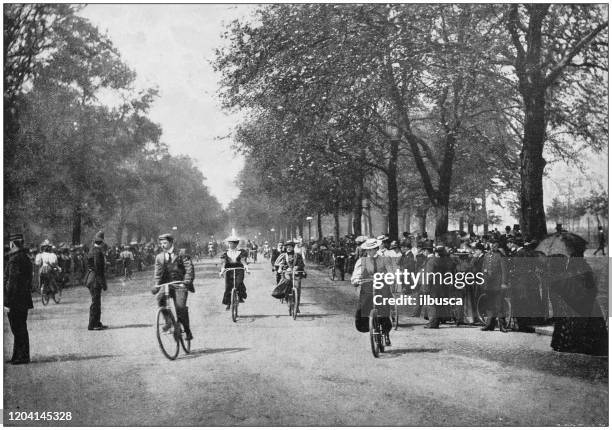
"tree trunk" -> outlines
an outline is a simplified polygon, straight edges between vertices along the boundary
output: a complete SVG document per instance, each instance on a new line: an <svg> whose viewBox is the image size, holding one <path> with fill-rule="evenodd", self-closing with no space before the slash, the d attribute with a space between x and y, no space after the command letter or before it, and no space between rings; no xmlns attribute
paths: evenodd
<svg viewBox="0 0 612 430"><path fill-rule="evenodd" d="M363 194L363 176L361 176L357 187L356 194L353 199L352 218L352 226L353 234L357 236L363 235L362 234L361 224L362 220Z"/></svg>
<svg viewBox="0 0 612 430"><path fill-rule="evenodd" d="M337 203L334 208L333 214L334 222L334 235L336 243L338 243L339 242L340 234L339 211L339 209Z"/></svg>
<svg viewBox="0 0 612 430"><path fill-rule="evenodd" d="M297 224L298 230L298 234L300 238L304 239L304 237L303 232L304 234L303 228L303 224L304 223L300 222Z"/></svg>
<svg viewBox="0 0 612 430"><path fill-rule="evenodd" d="M411 234L411 225L412 211L411 207L408 207L406 214L406 221L405 225L406 231L408 234Z"/></svg>
<svg viewBox="0 0 612 430"><path fill-rule="evenodd" d="M486 189L482 191L482 197L481 195L482 202L483 222L483 234L488 234L488 226L489 228L488 219L488 214L486 198Z"/></svg>
<svg viewBox="0 0 612 430"><path fill-rule="evenodd" d="M323 238L322 228L321 211L317 212L317 230L318 240L322 240Z"/></svg>
<svg viewBox="0 0 612 430"><path fill-rule="evenodd" d="M398 240L399 236L398 215L398 199L397 164L399 153L399 145L400 141L397 139L392 139L390 145L390 156L387 168L387 180L388 202L388 232L390 240Z"/></svg>
<svg viewBox="0 0 612 430"><path fill-rule="evenodd" d="M460 215L459 220L459 231L464 231L465 219L464 215Z"/></svg>
<svg viewBox="0 0 612 430"><path fill-rule="evenodd" d="M81 243L82 225L82 216L81 211L80 204L75 204L77 205L73 208L72 223L72 244L77 245Z"/></svg>
<svg viewBox="0 0 612 430"><path fill-rule="evenodd" d="M443 234L448 232L448 215L449 211L448 209L448 205L439 205L434 207L435 219L436 219L435 234L436 239L442 236Z"/></svg>
<svg viewBox="0 0 612 430"><path fill-rule="evenodd" d="M423 208L419 211L418 215L420 228L420 233L422 234L426 233L427 217L427 208Z"/></svg>
<svg viewBox="0 0 612 430"><path fill-rule="evenodd" d="M373 230L372 224L371 205L369 201L367 204L367 218L368 236L372 237L373 235L372 229Z"/></svg>
<svg viewBox="0 0 612 430"><path fill-rule="evenodd" d="M468 233L470 235L474 234L474 222L475 202L472 200L469 205L469 213L467 217Z"/></svg>
<svg viewBox="0 0 612 430"><path fill-rule="evenodd" d="M125 220L121 219L118 224L117 227L115 235L116 240L116 244L118 245L122 244L122 240L123 232L125 225Z"/></svg>
<svg viewBox="0 0 612 430"><path fill-rule="evenodd" d="M546 235L547 231L543 200L543 174L546 163L542 155L543 151L546 127L545 110L545 93L543 90L531 95L524 94L525 108L525 119L523 145L520 158L521 162L520 175L521 179L520 198L520 226L524 236L534 239L541 239Z"/></svg>

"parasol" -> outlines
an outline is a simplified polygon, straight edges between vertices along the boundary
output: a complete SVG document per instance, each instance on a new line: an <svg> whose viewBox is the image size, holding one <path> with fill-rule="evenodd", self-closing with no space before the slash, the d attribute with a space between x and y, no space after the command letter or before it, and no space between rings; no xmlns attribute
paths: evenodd
<svg viewBox="0 0 612 430"><path fill-rule="evenodd" d="M543 239L535 250L541 252L547 256L558 255L564 255L568 257L579 257L583 256L587 241L581 237L575 234L566 232L552 234Z"/></svg>

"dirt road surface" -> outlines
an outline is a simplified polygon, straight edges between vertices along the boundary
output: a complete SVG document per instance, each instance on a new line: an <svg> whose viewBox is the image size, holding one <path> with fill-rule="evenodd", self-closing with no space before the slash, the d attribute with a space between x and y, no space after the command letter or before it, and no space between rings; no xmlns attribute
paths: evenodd
<svg viewBox="0 0 612 430"><path fill-rule="evenodd" d="M273 276L267 263L256 263L246 280L248 299L239 309L239 321L234 324L221 302L223 286L213 259L196 263L196 292L188 297L194 337L191 353L169 362L160 352L155 335L155 301L150 291L152 272L137 273L132 282L111 281L103 297L102 321L111 327L105 331L87 331L89 292L80 286L65 291L62 303L42 306L39 295L34 295L35 307L28 319L33 363L19 366L4 365L4 425L205 426L438 426L442 425L493 426L608 425L608 358L552 352L549 337L523 333L480 332L479 328L444 326L439 330L423 330L424 321L401 314L399 330L391 333L392 346L376 360L370 352L368 335L355 331L353 317L358 292L346 281L333 282L312 268L303 284L301 315L295 322L288 316L287 307L271 297ZM31 421L9 421L9 412L71 411L73 419L69 422ZM13 341L4 311L4 360L9 360Z"/></svg>

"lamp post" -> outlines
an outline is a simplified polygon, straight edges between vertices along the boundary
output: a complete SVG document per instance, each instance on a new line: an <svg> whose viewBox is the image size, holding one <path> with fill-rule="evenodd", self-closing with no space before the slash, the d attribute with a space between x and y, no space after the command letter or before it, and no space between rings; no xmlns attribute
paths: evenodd
<svg viewBox="0 0 612 430"><path fill-rule="evenodd" d="M312 237L311 232L311 225L313 218L314 217L309 216L305 219L308 221L308 241L309 245Z"/></svg>

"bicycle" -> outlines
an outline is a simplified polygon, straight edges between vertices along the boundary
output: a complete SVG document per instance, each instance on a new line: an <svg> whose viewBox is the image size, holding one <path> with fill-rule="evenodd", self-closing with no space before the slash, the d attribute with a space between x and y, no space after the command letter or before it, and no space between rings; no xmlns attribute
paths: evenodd
<svg viewBox="0 0 612 430"><path fill-rule="evenodd" d="M288 306L289 311L289 315L295 320L297 319L300 301L301 280L296 287L295 278L295 274L305 274L305 271L297 271L291 270L291 293L286 295L286 299Z"/></svg>
<svg viewBox="0 0 612 430"><path fill-rule="evenodd" d="M45 306L49 303L50 295L56 304L60 304L62 293L62 289L56 281L55 276L55 269L51 269L51 270L47 272L41 273L41 275L45 274L47 276L40 276L39 280L41 296L41 300L44 306Z"/></svg>
<svg viewBox="0 0 612 430"><path fill-rule="evenodd" d="M385 348L383 338L382 324L378 314L377 305L373 302L373 307L368 315L369 335L371 350L375 358L379 357L381 352L384 352ZM360 286L365 283L374 281L371 279L361 279L359 282ZM373 295L376 295L376 290L372 284Z"/></svg>
<svg viewBox="0 0 612 430"><path fill-rule="evenodd" d="M240 299L239 300L238 291L236 285L236 275L234 272L233 281L233 286L231 292L231 301L230 305L231 313L231 317L233 322L237 322L238 316L238 307ZM240 270L245 271L245 267L237 267L233 268L227 268L222 271L221 274L222 275L229 271L233 271Z"/></svg>
<svg viewBox="0 0 612 430"><path fill-rule="evenodd" d="M488 323L487 316L486 316L488 308L487 309L488 301L487 293L483 292L478 297L476 306L477 316L479 320L482 324L487 325ZM510 298L504 296L503 301L504 329L511 329L513 325L512 307L511 305Z"/></svg>
<svg viewBox="0 0 612 430"><path fill-rule="evenodd" d="M332 255L332 263L329 269L330 269L330 275L329 275L331 280L334 281L337 279L337 273L336 269L338 265L338 264L342 264L344 266L346 262L346 258L345 256L341 256L335 257L337 256Z"/></svg>
<svg viewBox="0 0 612 430"><path fill-rule="evenodd" d="M124 278L125 281L130 280L133 278L131 268L131 261L130 263L129 261L124 263L124 268L123 272Z"/></svg>
<svg viewBox="0 0 612 430"><path fill-rule="evenodd" d="M179 321L173 308L170 292L170 287L179 288L186 288L182 281L175 281L159 285L160 289L163 289L164 305L160 306L157 312L156 323L156 332L157 338L161 351L169 360L175 360L179 353L179 343L186 354L189 354L191 349L191 341L187 339L184 329ZM168 328L168 319L171 326Z"/></svg>

